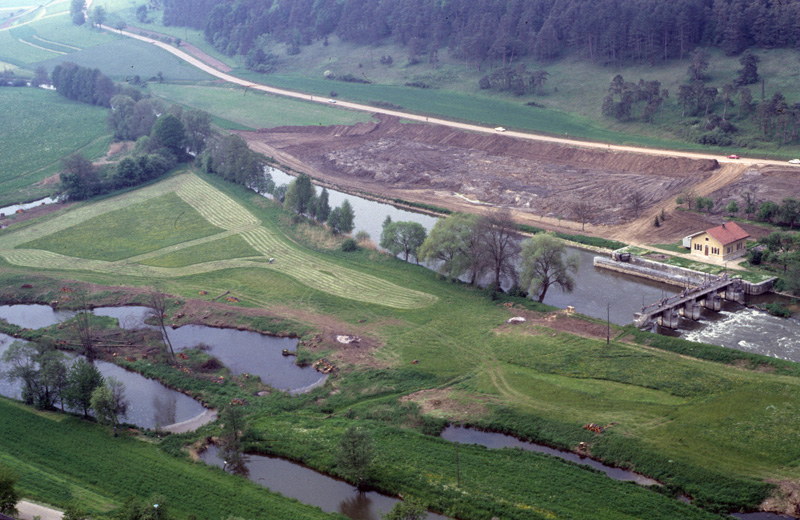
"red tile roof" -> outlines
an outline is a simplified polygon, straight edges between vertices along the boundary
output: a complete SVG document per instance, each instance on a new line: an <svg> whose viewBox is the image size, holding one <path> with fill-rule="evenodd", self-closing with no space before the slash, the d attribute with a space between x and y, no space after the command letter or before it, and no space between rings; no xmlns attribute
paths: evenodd
<svg viewBox="0 0 800 520"><path fill-rule="evenodd" d="M749 234L734 222L729 222L707 230L706 232L723 245L729 244L749 237Z"/></svg>

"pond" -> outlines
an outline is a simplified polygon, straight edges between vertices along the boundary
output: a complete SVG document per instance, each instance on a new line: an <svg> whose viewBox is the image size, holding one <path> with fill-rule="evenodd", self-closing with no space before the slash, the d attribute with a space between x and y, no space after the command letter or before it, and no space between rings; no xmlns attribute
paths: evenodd
<svg viewBox="0 0 800 520"><path fill-rule="evenodd" d="M134 372L127 371L117 365L101 361L94 361L95 365L105 377L115 377L125 385L125 393L130 405L124 421L145 428L153 428L162 427L189 420L203 414L206 410L199 402L179 392L166 387L156 381ZM3 377L0 381L0 395L16 399L21 398L21 383L17 381L9 381ZM0 358L4 354L14 341L21 341L0 333ZM12 367L0 361L0 371L5 372ZM67 355L68 364L78 358L73 355Z"/></svg>
<svg viewBox="0 0 800 520"><path fill-rule="evenodd" d="M452 442L481 445L490 449L515 448L547 454L566 460L580 464L587 465L602 472L613 479L621 481L632 481L644 486L655 485L661 485L658 481L632 471L607 465L587 457L584 457L569 451L561 450L530 442L522 441L515 437L505 434L481 431L471 428L466 428L450 425L441 434L442 438Z"/></svg>
<svg viewBox="0 0 800 520"><path fill-rule="evenodd" d="M280 390L296 393L306 392L324 383L327 376L310 367L301 367L295 364L295 356L282 356L283 349L295 352L298 339L276 337L249 331L216 328L200 325L185 325L177 328L168 328L167 333L176 351L194 347L201 343L208 346L208 353L218 358L235 375L244 373L259 376L262 382ZM129 307L104 307L93 310L96 315L117 318L122 328L131 329L146 327L155 328L144 323L149 309L145 307L131 306Z"/></svg>
<svg viewBox="0 0 800 520"><path fill-rule="evenodd" d="M282 495L296 499L303 503L319 507L325 512L342 514L353 520L379 520L382 514L388 513L400 500L374 491L360 493L353 485L315 471L302 465L279 458L252 454L246 456L246 477L252 481ZM218 446L211 445L200 454L200 458L208 464L223 467L225 462L220 458ZM428 520L446 520L447 517L433 513L428 513Z"/></svg>

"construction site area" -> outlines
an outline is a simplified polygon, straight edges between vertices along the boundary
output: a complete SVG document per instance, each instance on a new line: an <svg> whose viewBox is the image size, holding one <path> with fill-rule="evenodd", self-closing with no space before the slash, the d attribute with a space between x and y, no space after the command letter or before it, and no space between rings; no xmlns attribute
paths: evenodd
<svg viewBox="0 0 800 520"><path fill-rule="evenodd" d="M800 168L775 162L725 161L679 153L669 156L624 151L623 146L603 148L524 140L501 134L482 134L439 125L404 122L390 115L376 115L375 121L351 126L281 127L239 133L253 149L263 153L294 170L306 173L319 181L345 191L419 203L455 211L474 212L492 208L508 208L519 223L561 231L607 237L631 243L670 243L693 231L716 225L728 216L723 209L733 199L741 206L745 192L753 193L758 202L800 196ZM677 208L676 199L684 192L714 199L714 209L704 214ZM767 231L748 224L747 231L756 238ZM654 227L655 216L666 216L661 226Z"/></svg>

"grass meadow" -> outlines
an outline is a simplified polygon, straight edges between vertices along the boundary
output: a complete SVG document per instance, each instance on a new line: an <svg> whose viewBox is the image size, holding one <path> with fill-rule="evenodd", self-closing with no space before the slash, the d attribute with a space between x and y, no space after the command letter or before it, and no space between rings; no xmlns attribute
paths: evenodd
<svg viewBox="0 0 800 520"><path fill-rule="evenodd" d="M348 125L371 120L369 114L362 112L340 110L320 104L265 94L250 90L246 91L242 88L225 88L194 85L190 86L152 83L147 87L154 95L172 103L203 110L217 117L225 119L252 129L273 127L287 125Z"/></svg>
<svg viewBox="0 0 800 520"><path fill-rule="evenodd" d="M53 249L61 234L72 239L71 254L87 256L89 247L112 251L124 246L110 230L131 227L136 219L150 218L162 228L128 232L137 244L163 232L163 248L143 255L141 269L158 269L161 286L178 297L195 298L201 289L213 296L230 290L244 306L271 310L299 324L277 332L290 333L315 329L313 317L306 323L286 308L300 310L306 317L324 316L342 332L366 335L380 347L373 355L389 372L347 369L332 385L338 392L322 389L313 407L303 412L313 425L324 415L354 410L356 418L416 429L425 419L403 420L409 413L396 399L424 388L451 390L476 402L494 402L472 420L570 449L582 439L613 463L630 465L686 490L710 507L755 506L769 489L757 479L799 477L792 461L800 457L798 434L787 419L795 412L800 395L800 379L795 375L729 367L747 355L715 347L703 347L732 356L721 362L694 359L690 348L681 354L617 339L608 348L603 341L561 333L543 324L511 327L504 322L513 313L473 288L438 280L433 272L374 251L323 251L292 230L291 219L281 208L252 193L212 177L178 175L143 189L79 208L33 226L12 227L0 233L1 256L13 260L22 236L35 235L39 247ZM300 440L281 453L326 469L327 447L317 444L317 437L338 435L336 428L322 425L311 431L288 409L303 404L290 400L274 404L274 420L254 409L258 433L267 439L284 429ZM146 271L98 268L81 259L68 273L71 278L99 283L133 285L153 283ZM400 483L433 500L442 479L389 478L394 461L385 463L377 485L391 491ZM185 216L189 225L201 217L181 213L187 203L208 223L227 232L206 237L201 247L179 228ZM413 461L419 446L398 429L385 439L404 439L389 451ZM476 480L473 507L498 485L488 474ZM564 515L562 495L552 501L536 500L535 506ZM598 438L581 428L589 422L615 425ZM252 251L278 258L275 265L242 259ZM1 276L27 272L17 261L0 265ZM47 258L35 267L38 273L59 276L59 264L48 265ZM80 245L78 229L93 229L94 245ZM427 440L436 457L445 457L446 445ZM498 493L511 493L505 499L512 503L514 477ZM460 507L454 498L440 509ZM172 191L184 201L174 207ZM433 463L424 473L437 474ZM196 250L199 264L190 264ZM601 518L615 518L616 509ZM130 248L125 255L142 254ZM171 379L171 387L185 384ZM463 518L481 518L475 512Z"/></svg>
<svg viewBox="0 0 800 520"><path fill-rule="evenodd" d="M87 509L92 515L107 514L122 506L129 497L146 498L156 495L167 499L163 506L179 519L193 515L197 518L226 518L231 517L300 520L336 518L317 509L274 494L244 479L232 477L219 470L191 462L188 458L169 455L151 443L124 437L113 438L109 429L75 418L56 414L36 413L0 397L0 463L12 467L20 478L19 488L26 496L48 503L64 506L74 502Z"/></svg>
<svg viewBox="0 0 800 520"><path fill-rule="evenodd" d="M0 129L0 204L17 202L21 200L31 200L52 193L52 188L35 184L56 172L62 158L78 150L93 159L105 152L109 142L105 127L106 109L68 100L51 91L28 88L1 88L0 93L0 120L4 121Z"/></svg>

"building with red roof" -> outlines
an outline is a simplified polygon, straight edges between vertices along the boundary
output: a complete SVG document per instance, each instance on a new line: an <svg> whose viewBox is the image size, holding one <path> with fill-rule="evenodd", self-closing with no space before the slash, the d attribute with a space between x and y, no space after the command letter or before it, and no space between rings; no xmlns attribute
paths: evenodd
<svg viewBox="0 0 800 520"><path fill-rule="evenodd" d="M715 227L684 238L684 244L689 246L692 254L698 256L706 257L710 260L728 261L745 255L747 251L746 242L750 235L734 222L728 222Z"/></svg>

